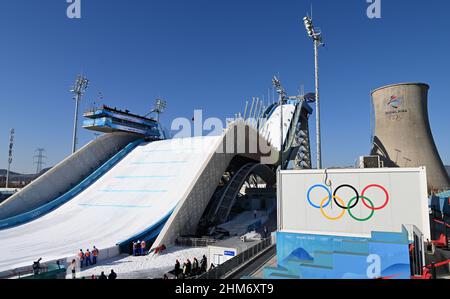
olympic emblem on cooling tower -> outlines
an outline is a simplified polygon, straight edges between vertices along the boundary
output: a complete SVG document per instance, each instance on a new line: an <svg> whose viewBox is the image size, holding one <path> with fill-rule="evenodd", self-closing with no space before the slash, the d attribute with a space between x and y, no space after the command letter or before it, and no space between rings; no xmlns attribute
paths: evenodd
<svg viewBox="0 0 450 299"><path fill-rule="evenodd" d="M387 190L382 186L377 184L373 184L366 186L362 191L360 196L358 192L355 187L347 184L343 184L336 188L332 196L331 190L327 186L320 184L311 186L307 192L307 198L308 202L313 208L320 209L321 214L327 219L332 221L336 221L341 219L345 214L347 210L349 215L353 219L360 222L364 222L370 220L374 215L375 211L382 210L388 205L389 201L389 194ZM367 191L372 188L382 189L385 195L385 199L384 204L378 207L375 207L373 201L366 196L365 195ZM352 213L352 209L356 207L360 200L366 208L370 210L370 215L365 218L358 218ZM315 189L321 189L325 190L328 194L325 198L321 199L320 205L317 205L312 202L310 197L311 193ZM338 191L344 188L348 188L352 190L356 195L350 199L347 204L337 195ZM342 209L342 211L338 216L334 217L329 216L325 211L324 208L331 204L332 199L338 207Z"/></svg>

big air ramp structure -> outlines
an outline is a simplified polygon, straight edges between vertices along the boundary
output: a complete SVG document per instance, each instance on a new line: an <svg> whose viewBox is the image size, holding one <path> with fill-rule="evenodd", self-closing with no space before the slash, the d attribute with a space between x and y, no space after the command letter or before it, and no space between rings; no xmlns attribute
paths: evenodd
<svg viewBox="0 0 450 299"><path fill-rule="evenodd" d="M450 189L450 180L440 157L434 141L430 126L428 114L428 95L429 85L421 83L402 83L379 88L372 92L372 99L375 116L375 130L374 134L372 154L381 156L383 162L385 167L416 167L425 166L427 173L428 188L430 192L434 191Z"/></svg>
<svg viewBox="0 0 450 299"><path fill-rule="evenodd" d="M59 261L66 262L67 258L73 257L79 249L91 248L95 244L105 259L111 252L118 253L114 248L129 245L130 241L139 239L154 240L158 237L156 244L170 244L180 234L194 232L200 218L228 165L234 156L241 155L256 161L271 164L277 164L279 153L255 129L242 120L238 120L230 125L221 136L199 137L158 141L148 143L138 140L131 143L110 159L120 157L116 163L99 175L93 173L95 179L72 198L61 202L59 206L47 207L54 205L54 201L48 203L24 214L1 220L0 241L0 277L7 277L28 269L32 262L42 257L43 262ZM46 180L41 180L41 184L46 184Z"/></svg>
<svg viewBox="0 0 450 299"><path fill-rule="evenodd" d="M233 122L218 136L183 138L146 142L134 135L120 134L107 134L92 142L53 168L49 174L40 178L1 206L7 216L0 218L0 277L9 277L29 271L33 261L42 258L43 264L58 261L63 263L74 257L78 250L97 246L103 259L116 255L123 249L128 250L132 240L147 240L155 246L172 244L179 235L195 233L199 221L227 168L234 157L239 156L264 164L278 165L280 156L280 119L274 106L266 122L239 119ZM303 126L297 126L297 122L306 121L304 111L310 109L306 102L300 102L295 105L289 104L283 105L285 134L283 156L286 158L301 150L295 147L294 137L303 130Z"/></svg>

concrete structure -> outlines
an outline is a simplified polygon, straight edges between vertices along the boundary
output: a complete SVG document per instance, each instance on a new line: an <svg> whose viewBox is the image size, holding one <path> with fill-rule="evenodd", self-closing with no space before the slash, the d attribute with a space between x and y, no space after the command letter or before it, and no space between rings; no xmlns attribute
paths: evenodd
<svg viewBox="0 0 450 299"><path fill-rule="evenodd" d="M415 167L426 166L427 172L428 187L429 191L444 190L450 188L450 180L440 157L434 141L430 127L428 115L428 94L429 86L421 83L403 83L382 87L372 92L372 98L375 116L375 128L372 153L381 156L385 167Z"/></svg>
<svg viewBox="0 0 450 299"><path fill-rule="evenodd" d="M50 170L17 193L12 196L0 204L0 219L5 219L28 212L52 201L69 190L89 175L96 169L132 141L138 138L136 135L124 133L113 133L103 135L89 143L81 149L61 162Z"/></svg>
<svg viewBox="0 0 450 299"><path fill-rule="evenodd" d="M208 246L208 259L209 263L208 268L212 263L215 266L222 264L232 258L252 247L258 243L254 240L245 242L240 239L240 237L233 237L228 239L218 242Z"/></svg>
<svg viewBox="0 0 450 299"><path fill-rule="evenodd" d="M278 161L279 151L268 145L268 141L260 135L253 127L249 126L242 120L238 120L229 127L223 135L220 143L217 148L205 162L202 173L197 179L192 181L192 185L187 192L186 196L182 199L175 210L172 214L153 245L153 248L163 245L167 246L173 244L178 236L183 235L187 235L195 233L198 224L225 170L234 156L240 155L269 164L269 162L275 163ZM257 151L253 152L250 145L258 145ZM241 144L247 144L250 146L239 149ZM237 145L237 148L229 148L229 144ZM268 149L267 154L260 153ZM245 142L239 138L245 137Z"/></svg>

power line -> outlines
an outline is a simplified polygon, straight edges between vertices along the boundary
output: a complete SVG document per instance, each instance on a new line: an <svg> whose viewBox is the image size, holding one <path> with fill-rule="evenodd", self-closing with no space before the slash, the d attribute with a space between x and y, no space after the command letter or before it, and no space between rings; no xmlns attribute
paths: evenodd
<svg viewBox="0 0 450 299"><path fill-rule="evenodd" d="M9 184L9 181L10 167L12 163L13 159L13 154L14 138L15 130L13 129L10 130L9 140L9 144L8 161L8 165L6 177L6 183L5 188L8 188Z"/></svg>
<svg viewBox="0 0 450 299"><path fill-rule="evenodd" d="M44 161L48 158L43 154L45 153L45 149L41 148L37 148L35 152L37 153L34 157L35 162L34 163L36 166L36 175L39 175L42 171L43 167L46 163L46 161Z"/></svg>

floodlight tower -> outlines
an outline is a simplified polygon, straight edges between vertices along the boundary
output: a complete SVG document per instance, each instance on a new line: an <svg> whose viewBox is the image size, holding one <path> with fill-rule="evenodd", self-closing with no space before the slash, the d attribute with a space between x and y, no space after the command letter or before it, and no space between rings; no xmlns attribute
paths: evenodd
<svg viewBox="0 0 450 299"><path fill-rule="evenodd" d="M321 145L320 113L319 90L319 75L318 54L318 50L319 46L324 46L322 35L320 29L314 27L312 20L309 16L303 18L305 27L309 37L312 38L314 46L315 64L315 86L316 108L316 142L317 150L316 148L317 154L317 168L320 169L322 168Z"/></svg>
<svg viewBox="0 0 450 299"><path fill-rule="evenodd" d="M283 88L279 79L275 76L274 77L272 81L274 87L279 95L280 115L280 160L281 166L280 168L282 171L283 167L283 152L284 140L283 135L284 131L283 114L283 104L286 98L286 92L284 88Z"/></svg>
<svg viewBox="0 0 450 299"><path fill-rule="evenodd" d="M155 100L155 105L153 109L150 113L156 113L157 115L157 119L156 119L159 124L160 118L160 114L164 112L167 107L167 102L164 100L159 98Z"/></svg>
<svg viewBox="0 0 450 299"><path fill-rule="evenodd" d="M9 184L9 179L10 167L12 163L13 159L13 154L14 136L15 132L14 129L11 129L10 132L9 139L9 143L8 162L8 166L6 175L6 179L5 188L8 188Z"/></svg>
<svg viewBox="0 0 450 299"><path fill-rule="evenodd" d="M74 95L73 99L76 101L75 108L74 124L73 133L72 154L75 153L77 144L77 134L78 124L79 104L80 100L81 102L82 97L84 94L89 85L89 80L85 77L83 75L79 75L75 83L74 87L70 90Z"/></svg>

